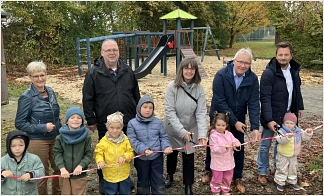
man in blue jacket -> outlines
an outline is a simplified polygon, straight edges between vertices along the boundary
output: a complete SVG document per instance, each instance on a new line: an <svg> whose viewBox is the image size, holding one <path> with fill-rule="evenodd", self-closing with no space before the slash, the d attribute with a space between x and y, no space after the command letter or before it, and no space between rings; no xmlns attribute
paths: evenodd
<svg viewBox="0 0 324 196"><path fill-rule="evenodd" d="M276 48L276 57L272 58L268 64L265 71L262 74L260 82L260 91L261 113L260 122L263 127L262 138L272 137L276 131L276 127L283 125L283 118L286 112L294 113L298 118L302 118L304 107L300 88L301 80L299 76L300 66L297 62L292 59L293 53L293 48L291 44L287 42L280 42ZM270 140L263 140L260 144L258 156L258 181L263 185L267 184L266 174L268 174L269 160L269 151L272 141ZM276 168L276 153L277 155L276 143L274 147L274 171Z"/></svg>
<svg viewBox="0 0 324 196"><path fill-rule="evenodd" d="M236 138L242 143L244 143L244 129L248 126L245 124L247 111L248 108L249 119L251 124L250 129L253 133L253 140L260 140L259 125L260 106L259 101L259 85L257 76L250 68L253 57L252 51L248 48L243 48L238 51L234 57L234 60L228 62L226 67L219 70L216 74L213 81L213 94L209 116L211 122L213 118L213 114L215 111L223 113L230 111L230 130L234 136ZM235 151L234 153L235 165L233 178L237 191L243 193L245 192L245 188L242 182L244 161L244 146L241 146L241 151ZM208 146L207 148L205 168L206 172L210 171L210 150Z"/></svg>

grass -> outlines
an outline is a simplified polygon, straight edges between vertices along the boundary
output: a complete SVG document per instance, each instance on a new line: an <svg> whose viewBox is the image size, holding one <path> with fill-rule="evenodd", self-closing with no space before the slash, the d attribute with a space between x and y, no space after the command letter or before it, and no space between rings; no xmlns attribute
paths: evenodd
<svg viewBox="0 0 324 196"><path fill-rule="evenodd" d="M323 155L316 157L310 161L308 165L307 164L307 169L312 170L318 170L323 169Z"/></svg>
<svg viewBox="0 0 324 196"><path fill-rule="evenodd" d="M238 42L240 43L235 43L232 48L222 49L219 50L220 57L221 56L234 56L237 51L242 48L246 48L249 47L252 51L254 55L254 57L259 58L263 58L270 59L275 56L275 52L276 48L274 42Z"/></svg>

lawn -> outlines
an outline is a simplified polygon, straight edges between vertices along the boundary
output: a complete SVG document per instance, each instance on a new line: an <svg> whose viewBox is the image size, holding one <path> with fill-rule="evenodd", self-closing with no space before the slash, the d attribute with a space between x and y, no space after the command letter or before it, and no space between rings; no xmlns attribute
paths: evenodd
<svg viewBox="0 0 324 196"><path fill-rule="evenodd" d="M259 58L265 58L269 59L275 56L275 52L276 48L274 42L238 42L240 43L235 43L233 46L233 48L221 49L219 51L220 56L234 56L235 54L239 49L249 47L252 51L254 55L254 57Z"/></svg>

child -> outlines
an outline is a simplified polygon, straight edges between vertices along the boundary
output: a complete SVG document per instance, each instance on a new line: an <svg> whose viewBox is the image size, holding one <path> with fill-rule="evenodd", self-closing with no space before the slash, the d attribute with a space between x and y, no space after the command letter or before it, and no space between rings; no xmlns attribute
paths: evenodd
<svg viewBox="0 0 324 196"><path fill-rule="evenodd" d="M209 129L209 133L210 137L209 137L211 148L210 146L211 154L211 165L210 167L212 171L212 179L210 183L211 191L213 194L218 195L221 193L224 195L229 195L230 187L233 175L235 164L233 153L234 153L233 149L236 150L240 150L241 144L238 139L235 138L231 132L227 129L229 125L229 112L225 113L218 113L216 110L214 113L214 118L212 122L212 125Z"/></svg>
<svg viewBox="0 0 324 196"><path fill-rule="evenodd" d="M26 151L29 145L29 138L26 133L18 130L15 130L8 133L6 140L6 144L7 154L1 158L1 195L38 195L38 189L37 184L39 180L30 180L31 178L44 176L44 167L39 157ZM14 176L19 176L19 179L11 178Z"/></svg>
<svg viewBox="0 0 324 196"><path fill-rule="evenodd" d="M56 142L54 148L54 160L61 174L60 182L61 190L61 195L86 195L87 175L84 171L82 174L82 170L86 170L91 162L93 158L93 149L91 146L92 140L87 129L84 124L84 114L79 107L74 106L70 108L66 111L65 120L66 125L61 127L59 130L60 134L56 138ZM69 176L71 172L73 175Z"/></svg>
<svg viewBox="0 0 324 196"><path fill-rule="evenodd" d="M107 121L106 125L107 131L105 136L100 141L96 146L95 153L95 157L98 169L102 169L103 176L104 180L104 187L106 195L115 195L119 192L119 195L130 195L131 191L130 168L130 163L134 156L134 151L127 136L124 133L122 129L123 127L123 113L117 112L107 116Z"/></svg>
<svg viewBox="0 0 324 196"><path fill-rule="evenodd" d="M278 147L278 152L276 158L276 168L277 168L275 173L274 180L277 184L277 188L280 192L284 190L285 182L289 183L290 186L295 190L300 190L300 186L297 183L297 171L298 167L297 156L300 152L301 146L301 141L306 141L311 139L313 132L310 128L303 131L296 126L297 120L297 116L293 113L286 113L284 117L284 123L280 129L281 130L277 130L286 137L277 137Z"/></svg>
<svg viewBox="0 0 324 196"><path fill-rule="evenodd" d="M163 176L163 165L164 161L162 153L153 153L153 151L163 151L165 155L172 153L172 149L169 141L168 136L165 131L162 121L154 116L154 103L151 97L147 94L140 99L136 109L137 114L135 118L129 121L127 130L127 134L130 140L131 144L134 149L136 154L146 154L138 158L134 159L134 165L137 171L138 180L137 183L137 195L150 195L151 193L154 195L159 194L166 195L166 190L164 181Z"/></svg>

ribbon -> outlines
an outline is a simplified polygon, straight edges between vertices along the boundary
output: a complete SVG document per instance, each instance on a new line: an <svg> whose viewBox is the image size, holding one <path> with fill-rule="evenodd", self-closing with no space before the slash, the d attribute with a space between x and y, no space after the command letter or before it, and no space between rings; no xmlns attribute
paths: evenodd
<svg viewBox="0 0 324 196"><path fill-rule="evenodd" d="M181 150L190 148L203 147L207 147L216 146L212 144L207 145L207 144L205 145L201 145L185 146L177 148L172 148L172 150ZM262 138L259 140L252 140L241 144L242 146L245 145L249 144L253 142L257 142L265 140L271 140L276 138L285 137L286 135L282 136L275 136L266 138ZM31 178L30 180L36 180L50 178L57 178L61 176L62 175L50 175L48 176L44 176ZM126 160L130 160L143 156L145 156L144 152L143 154L141 154L137 155L130 159L126 159ZM99 169L97 168L90 168L86 170L81 171L83 172L81 173L95 170ZM323 124L321 125L311 129L313 131L319 129L323 127ZM20 177L18 176L12 176L12 178L16 179L20 179ZM116 165L118 164L111 164L104 166L107 167ZM165 151L153 151L153 153L156 153L163 152ZM73 173L70 173L70 175L73 175ZM222 147L226 147L224 146L219 146ZM306 131L301 130L304 132ZM298 134L297 132L295 135Z"/></svg>

